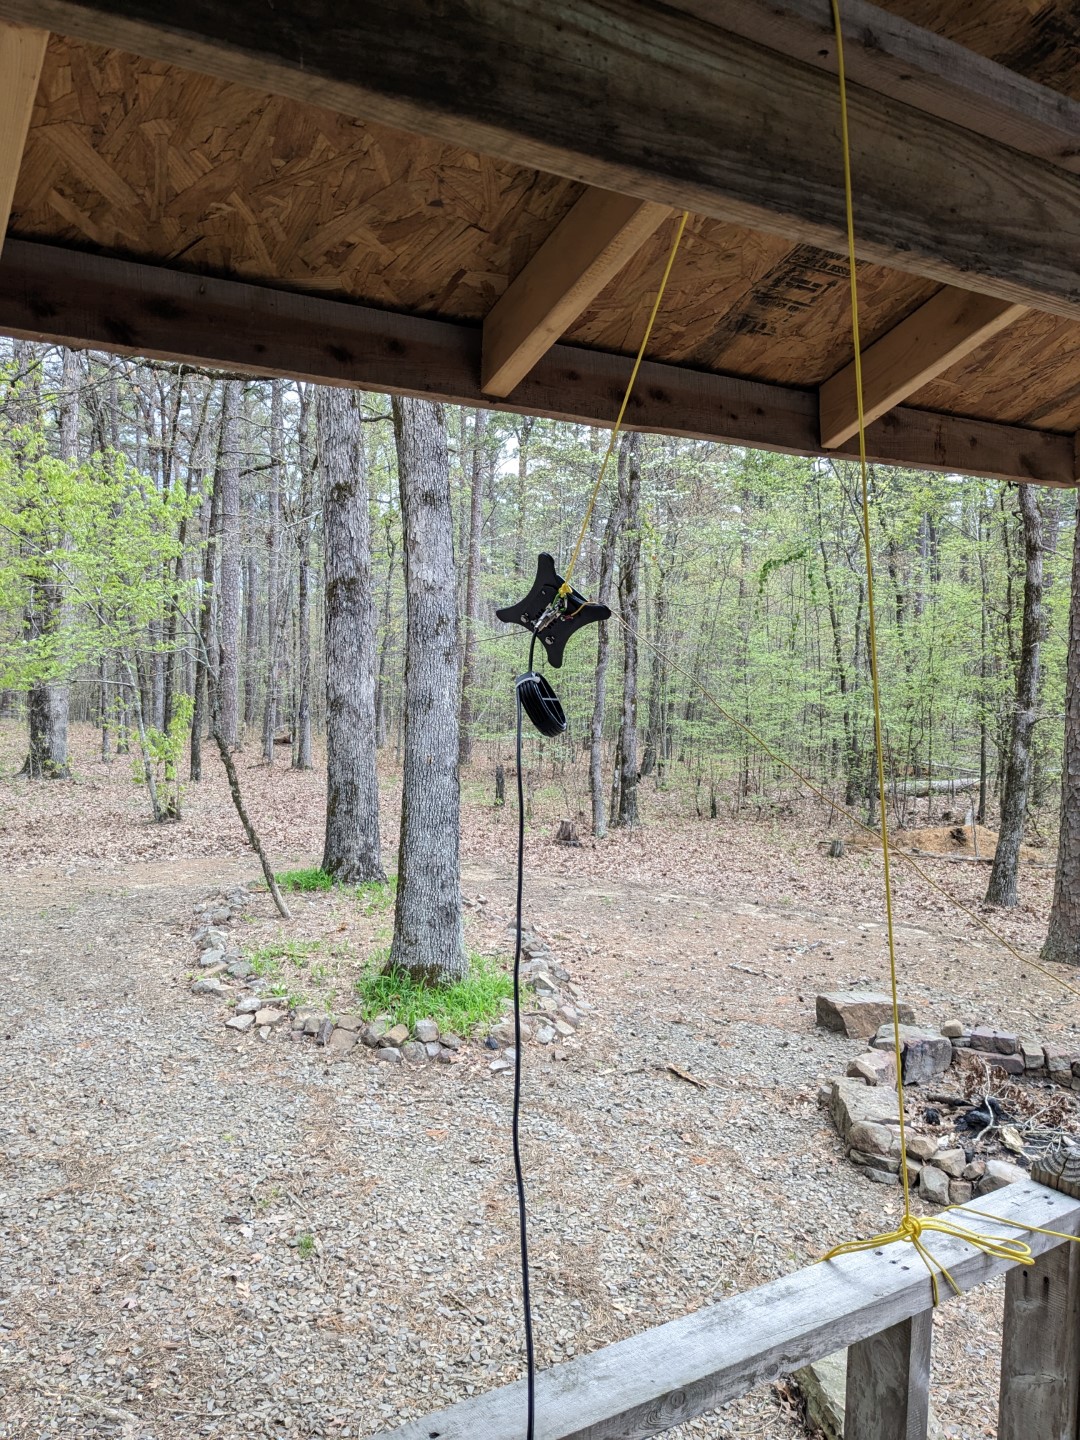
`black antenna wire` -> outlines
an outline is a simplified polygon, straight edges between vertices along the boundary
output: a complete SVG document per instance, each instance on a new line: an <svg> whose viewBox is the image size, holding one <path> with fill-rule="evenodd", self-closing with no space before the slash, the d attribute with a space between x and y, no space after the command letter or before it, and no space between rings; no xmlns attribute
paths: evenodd
<svg viewBox="0 0 1080 1440"><path fill-rule="evenodd" d="M512 1127L513 1156L518 1205L520 1259L526 1357L527 1389L527 1415L526 1440L534 1440L535 1422L535 1366L529 1272L526 1201L520 1146L520 1128L522 1061L520 974L522 943L525 814L523 775L523 706L522 685L520 679L516 686L516 745L518 820L515 941L513 987L515 1052ZM530 673L532 664L532 645L530 651Z"/></svg>

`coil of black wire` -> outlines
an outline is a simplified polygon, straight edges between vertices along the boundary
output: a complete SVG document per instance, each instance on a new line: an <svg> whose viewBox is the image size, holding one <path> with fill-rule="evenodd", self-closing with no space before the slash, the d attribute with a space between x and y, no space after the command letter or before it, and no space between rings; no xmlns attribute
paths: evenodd
<svg viewBox="0 0 1080 1440"><path fill-rule="evenodd" d="M516 686L522 707L534 727L545 737L554 738L564 733L567 728L567 719L557 695L545 677L530 670L516 679Z"/></svg>

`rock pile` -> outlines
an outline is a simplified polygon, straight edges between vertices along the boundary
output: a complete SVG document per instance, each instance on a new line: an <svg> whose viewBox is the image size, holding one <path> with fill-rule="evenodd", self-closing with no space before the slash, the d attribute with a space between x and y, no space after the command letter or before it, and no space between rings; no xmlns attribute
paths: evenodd
<svg viewBox="0 0 1080 1440"><path fill-rule="evenodd" d="M226 927L241 912L249 896L239 890L215 896L195 909L197 928L193 936L197 971L190 987L194 995L221 1000L231 1007L223 1026L240 1035L253 1034L265 1042L276 1035L295 1041L309 1040L334 1060L359 1047L371 1052L376 1060L391 1064L436 1062L450 1065L459 1059L465 1040L455 1032L442 1030L433 1018L420 1018L410 1027L385 1014L369 1019L356 1012L332 1016L318 1006L292 1003L288 998L266 993L266 984L243 957ZM591 1006L549 948L532 930L524 932L521 971L523 983L521 1039L552 1048L573 1039ZM504 1001L504 1017L481 1038L486 1049L500 1053L488 1065L495 1075L513 1069L515 1033L510 1001Z"/></svg>
<svg viewBox="0 0 1080 1440"><path fill-rule="evenodd" d="M827 1029L869 1041L869 1049L850 1060L845 1077L831 1080L821 1095L850 1158L870 1180L884 1184L900 1184L901 1146L896 1094L896 1066L891 999L882 995L852 991L817 996L817 1023ZM913 1089L941 1080L962 1051L978 1054L988 1066L1011 1076L1025 1075L1080 1091L1080 1054L985 1025L968 1026L953 1020L936 1030L916 1026L910 1005L900 1004L901 1067L904 1087ZM926 1134L909 1125L906 1140L907 1170L923 1199L934 1205L960 1204L1027 1177L1027 1171L1009 1161L979 1155L959 1144L956 1135Z"/></svg>

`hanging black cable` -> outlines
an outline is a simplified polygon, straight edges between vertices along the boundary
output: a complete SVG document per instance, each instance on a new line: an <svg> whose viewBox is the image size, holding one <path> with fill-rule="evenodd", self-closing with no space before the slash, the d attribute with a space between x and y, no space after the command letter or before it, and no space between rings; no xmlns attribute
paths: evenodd
<svg viewBox="0 0 1080 1440"><path fill-rule="evenodd" d="M518 1202L520 1259L525 1337L527 1381L527 1417L526 1440L534 1440L535 1414L535 1365L529 1274L526 1202L519 1135L521 1103L522 1053L520 986L520 969L522 946L525 811L524 805L522 721L523 707L522 681L531 677L521 677L516 687L516 757L518 816L515 941L513 987L515 1055L512 1124L513 1159ZM533 655L530 648L530 672Z"/></svg>
<svg viewBox="0 0 1080 1440"><path fill-rule="evenodd" d="M567 725L565 714L557 695L545 676L532 671L537 632L533 632L529 654L529 670L516 679L516 690L519 707L523 707L534 727L547 738L555 738L565 732Z"/></svg>

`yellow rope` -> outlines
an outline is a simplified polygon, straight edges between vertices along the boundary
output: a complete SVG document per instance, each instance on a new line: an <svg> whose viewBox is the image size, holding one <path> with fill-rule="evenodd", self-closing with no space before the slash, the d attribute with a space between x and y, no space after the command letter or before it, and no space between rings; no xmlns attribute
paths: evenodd
<svg viewBox="0 0 1080 1440"><path fill-rule="evenodd" d="M588 528L622 425L637 376L661 305L688 220L689 212L684 210L681 215L641 342L636 355L617 416L584 516L559 595L565 596L571 593L570 581L581 551Z"/></svg>

